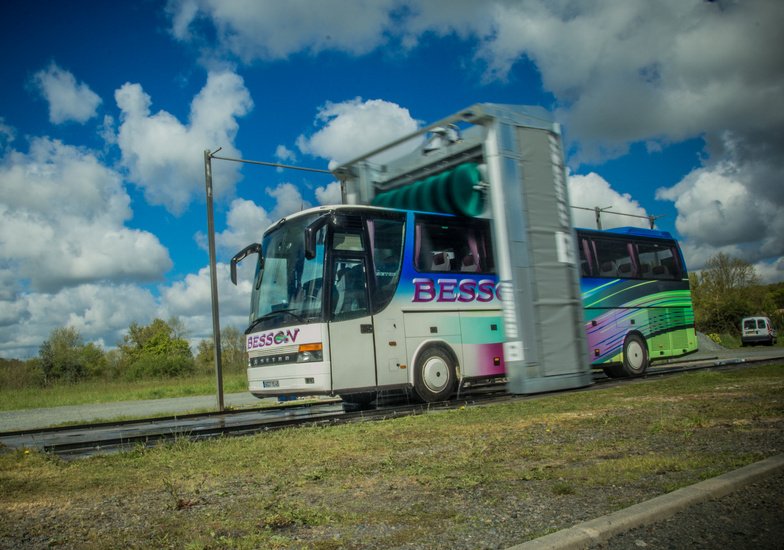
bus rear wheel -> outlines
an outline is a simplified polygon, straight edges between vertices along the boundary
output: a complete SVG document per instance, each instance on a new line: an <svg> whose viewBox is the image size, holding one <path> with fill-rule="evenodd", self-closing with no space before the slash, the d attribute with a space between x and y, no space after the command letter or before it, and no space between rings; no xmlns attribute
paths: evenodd
<svg viewBox="0 0 784 550"><path fill-rule="evenodd" d="M455 363L449 353L438 347L431 347L424 350L416 360L414 387L415 392L422 401L429 403L448 399L453 393L457 384L457 379Z"/></svg>
<svg viewBox="0 0 784 550"><path fill-rule="evenodd" d="M623 355L623 365L622 370L624 375L628 377L634 377L643 375L647 370L649 362L647 345L643 337L637 334L629 334L624 342Z"/></svg>

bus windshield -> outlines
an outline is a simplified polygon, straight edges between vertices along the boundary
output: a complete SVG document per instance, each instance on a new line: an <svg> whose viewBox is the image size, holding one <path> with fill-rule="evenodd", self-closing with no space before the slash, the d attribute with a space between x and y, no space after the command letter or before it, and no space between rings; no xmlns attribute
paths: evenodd
<svg viewBox="0 0 784 550"><path fill-rule="evenodd" d="M253 327L262 328L287 324L291 321L298 323L318 321L322 319L325 227L321 228L316 235L316 255L312 260L305 257L304 229L313 221L314 216L302 216L286 222L265 235L262 242L262 253L258 263L251 301L250 323Z"/></svg>

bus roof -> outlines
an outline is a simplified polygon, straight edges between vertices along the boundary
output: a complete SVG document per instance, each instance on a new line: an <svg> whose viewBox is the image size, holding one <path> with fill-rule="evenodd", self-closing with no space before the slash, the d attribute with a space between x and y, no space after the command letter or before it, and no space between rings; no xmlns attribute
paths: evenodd
<svg viewBox="0 0 784 550"><path fill-rule="evenodd" d="M581 228L575 228L579 231L584 232L590 232L604 234L610 233L620 235L632 237L642 237L675 240L673 236L669 232L657 230L647 229L636 227L620 227L604 230Z"/></svg>
<svg viewBox="0 0 784 550"><path fill-rule="evenodd" d="M387 211L391 210L401 212L414 212L454 218L454 214L443 213L439 212L429 212L368 205L346 204L335 204L333 205L324 205L313 207L293 213L271 224L265 231L265 233L274 228L284 219L288 221L295 218L317 212L340 211ZM669 232L665 231L647 229L635 227L626 226L603 230L584 228L575 228L576 231L603 234L615 234L621 236L654 238L659 239L676 240Z"/></svg>

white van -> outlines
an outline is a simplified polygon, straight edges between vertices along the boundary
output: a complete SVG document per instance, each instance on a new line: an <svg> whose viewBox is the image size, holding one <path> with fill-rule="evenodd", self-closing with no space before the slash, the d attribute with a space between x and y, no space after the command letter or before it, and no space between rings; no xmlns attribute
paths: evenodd
<svg viewBox="0 0 784 550"><path fill-rule="evenodd" d="M777 333L768 317L757 316L759 317L748 317L743 319L741 323L741 341L743 346L748 345L755 345L759 343L763 343L767 345L772 345L776 343L777 337Z"/></svg>

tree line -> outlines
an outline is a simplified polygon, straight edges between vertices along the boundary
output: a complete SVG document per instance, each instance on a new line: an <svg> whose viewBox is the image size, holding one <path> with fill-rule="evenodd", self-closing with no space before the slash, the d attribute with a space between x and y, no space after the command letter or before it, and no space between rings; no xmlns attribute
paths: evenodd
<svg viewBox="0 0 784 550"><path fill-rule="evenodd" d="M760 315L770 317L775 327L780 330L784 327L784 283L765 285L761 284L753 266L747 262L720 252L708 260L704 269L698 272L690 274L690 284L695 314L695 322L697 330L706 334L728 335L738 337L740 332L740 322L743 317Z"/></svg>
<svg viewBox="0 0 784 550"><path fill-rule="evenodd" d="M0 387L13 388L36 386L44 387L58 383L75 383L87 380L133 380L183 377L214 372L214 343L212 339L200 341L194 355L187 340L183 323L176 316L166 321L156 318L148 326L133 322L116 349L106 350L91 342L85 343L79 331L72 327L63 327L54 329L40 347L38 356L25 361L14 359L0 359ZM226 327L221 332L222 366L224 372L244 372L247 366L247 354L245 350L244 334L235 327Z"/></svg>

